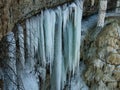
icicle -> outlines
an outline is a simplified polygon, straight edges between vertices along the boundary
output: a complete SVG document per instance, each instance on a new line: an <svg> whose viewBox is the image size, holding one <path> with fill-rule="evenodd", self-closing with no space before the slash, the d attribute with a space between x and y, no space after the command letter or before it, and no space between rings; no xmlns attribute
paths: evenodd
<svg viewBox="0 0 120 90"><path fill-rule="evenodd" d="M63 7L66 9L63 11L63 45L64 43L63 48L64 60L64 64L65 68L64 66L66 74L67 72L69 63L68 62L68 55L67 57L68 51L67 53L68 49L68 45L67 34L66 36L67 32L66 27L69 16L69 12L68 8Z"/></svg>
<svg viewBox="0 0 120 90"><path fill-rule="evenodd" d="M55 40L54 51L55 51L54 55L53 68L53 73L52 71L53 75L52 73L53 76L52 77L51 90L61 90L61 79L62 65L62 27L61 29L62 25L62 16L61 9L59 6L58 9L54 12L56 12L56 22L55 26L56 24L55 29Z"/></svg>
<svg viewBox="0 0 120 90"><path fill-rule="evenodd" d="M64 53L63 51L64 59L64 64L62 65L66 65L62 68L65 68L66 76L68 72L69 76L70 79L71 77L71 73L72 71L74 75L74 71L77 71L74 69L79 69L80 52L80 47L81 31L81 24L82 12L83 2L82 0L80 1L76 1L76 3L72 3L69 7L68 5L69 8L66 8L63 12L63 38L64 44L63 42L63 47Z"/></svg>
<svg viewBox="0 0 120 90"><path fill-rule="evenodd" d="M120 13L120 0L117 0L116 7L116 13Z"/></svg>
<svg viewBox="0 0 120 90"><path fill-rule="evenodd" d="M52 50L51 54L50 65L50 75L52 73L52 69L54 56L54 44L55 32L55 28L56 16L54 11L52 10L50 10L51 17L50 15L51 19L50 21L52 21L51 26L51 31L52 41L52 45L51 52Z"/></svg>
<svg viewBox="0 0 120 90"><path fill-rule="evenodd" d="M24 51L25 53L24 48L25 50L24 43L24 35L22 26L19 24L17 26L18 29L16 37L16 41L17 51L17 58L16 63L17 75L17 79L18 87L19 89L23 89L24 88L22 84L23 84L21 78L21 73L25 68L25 55Z"/></svg>
<svg viewBox="0 0 120 90"><path fill-rule="evenodd" d="M45 34L45 46L46 60L48 64L52 61L53 61L52 58L53 60L54 50L54 30L55 30L53 25L55 25L55 16L54 12L50 12L50 10L45 10L44 13L43 20L44 18L43 25L43 26Z"/></svg>
<svg viewBox="0 0 120 90"><path fill-rule="evenodd" d="M39 32L38 45L38 58L39 62L42 67L46 67L46 63L45 54L45 41L43 27L43 12L41 12L41 14L39 18L38 17L39 21Z"/></svg>
<svg viewBox="0 0 120 90"><path fill-rule="evenodd" d="M36 21L35 20L36 17L34 17L30 19L30 24L29 22L30 26L30 53L31 57L30 55L31 59L30 61L29 61L32 68L32 70L34 70L35 60L34 59L35 53L34 49L35 45L35 39L37 36L34 37L35 32L37 29L37 24L34 22L38 22Z"/></svg>
<svg viewBox="0 0 120 90"><path fill-rule="evenodd" d="M35 48L33 47L37 46L35 44L36 41L35 40L36 36L34 35L36 30L37 30L37 24L34 22L37 22L33 20L35 20L35 17L32 18L26 21L26 70L27 68L29 72L33 70L34 68L35 61L34 60L35 52Z"/></svg>
<svg viewBox="0 0 120 90"><path fill-rule="evenodd" d="M25 50L24 45L24 39L23 30L22 26L18 25L18 34L17 32L18 39L18 43L15 44L19 44L18 47L19 45L18 52L19 57L18 55L19 59L17 62L19 66L20 64L19 71L21 67L23 70L25 62L24 53L24 48Z"/></svg>
<svg viewBox="0 0 120 90"><path fill-rule="evenodd" d="M95 0L91 0L91 6L94 6Z"/></svg>
<svg viewBox="0 0 120 90"><path fill-rule="evenodd" d="M103 27L104 25L104 21L106 14L107 4L107 0L100 0L99 3L99 13L97 26L99 27Z"/></svg>
<svg viewBox="0 0 120 90"><path fill-rule="evenodd" d="M78 69L79 67L80 53L81 37L81 24L82 16L83 4L83 0L76 2L76 6L77 5L75 9L75 13L74 22L74 30L75 28L74 33L75 31L74 36L75 36L74 41L74 45L75 43L74 48L74 54L73 52L74 60L75 60L73 66L73 74L77 66ZM79 18L79 19L78 20L78 18Z"/></svg>
<svg viewBox="0 0 120 90"><path fill-rule="evenodd" d="M17 85L16 78L17 80L16 73L16 45L14 35L11 31L11 33L8 33L7 37L8 49L8 56L6 62L5 66L6 64L6 68L4 68L5 73L4 71L5 75L5 82L4 80L5 84L5 88L3 89L8 90L17 90L17 86L15 85Z"/></svg>
<svg viewBox="0 0 120 90"><path fill-rule="evenodd" d="M64 54L65 64L66 70L69 66L69 69L70 73L73 70L74 73L74 70L77 64L77 68L79 66L79 62L80 52L79 54L80 50L79 52L80 48L80 44L81 32L81 23L82 11L83 1L78 2L80 1L76 2L76 4L74 3L69 6L68 10L66 9L63 13L63 31L64 39L63 37L64 43ZM69 10L69 15L67 15L68 13L67 11ZM77 7L76 5L77 3Z"/></svg>
<svg viewBox="0 0 120 90"><path fill-rule="evenodd" d="M25 64L27 65L25 65L28 72L30 72L32 68L31 67L30 62L31 58L30 47L31 42L30 41L30 37L31 39L30 34L30 26L31 28L30 24L30 20L26 20L26 36L25 40L26 38L25 42L26 40L25 44L26 42L25 50L26 48L25 52L26 50L25 57L26 55L25 60Z"/></svg>
<svg viewBox="0 0 120 90"><path fill-rule="evenodd" d="M33 28L34 26L34 41L33 39L34 43L34 54L38 53L37 52L38 46L38 39L40 35L39 34L40 24L39 26L40 20L39 21L40 15L38 15L34 18L33 22L34 24Z"/></svg>
<svg viewBox="0 0 120 90"><path fill-rule="evenodd" d="M30 39L31 42L30 47L31 47L30 51L31 49L30 53L31 51L31 56L32 60L31 63L34 63L33 59L34 59L35 52L35 48L33 48L37 46L35 45L39 44L35 42L37 41L38 41L38 34L36 34L36 30L37 32L38 30L37 26L38 28L37 23L36 17L34 17L30 19L30 33L31 41ZM35 40L36 40L36 41L35 41Z"/></svg>

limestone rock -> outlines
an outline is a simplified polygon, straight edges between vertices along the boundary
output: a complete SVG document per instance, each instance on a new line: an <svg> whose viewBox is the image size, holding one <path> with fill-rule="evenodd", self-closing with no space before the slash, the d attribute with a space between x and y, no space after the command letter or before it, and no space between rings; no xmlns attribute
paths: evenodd
<svg viewBox="0 0 120 90"><path fill-rule="evenodd" d="M4 36L10 31L12 31L16 23L21 22L27 18L31 17L31 16L35 15L41 11L43 9L45 9L51 7L55 7L64 3L73 1L75 0L0 0L0 39ZM94 3L94 5L92 4L91 6L91 4L91 0L85 0L84 11L84 17L85 17L94 13L97 12L98 8L98 0L95 0L95 2L93 2L92 3ZM111 0L108 0L108 5L109 3L108 9L109 9L115 6L116 3Z"/></svg>
<svg viewBox="0 0 120 90"><path fill-rule="evenodd" d="M106 24L104 28L102 29L95 39L91 38L94 36L95 32L94 33L92 29L89 33L89 37L88 39L88 35L85 40L89 42L85 43L84 42L83 51L82 49L83 53L84 60L87 67L85 71L84 75L83 75L86 82L90 89L91 90L119 90L120 88L120 50L119 52L120 46L120 24L119 19L114 17L115 18L107 18L106 20Z"/></svg>
<svg viewBox="0 0 120 90"><path fill-rule="evenodd" d="M73 0L0 0L0 39L4 36L10 31L12 31L12 30L16 23L22 21L24 19L34 15L40 12L42 8L43 9L45 8L54 7L60 5L64 3L72 1Z"/></svg>

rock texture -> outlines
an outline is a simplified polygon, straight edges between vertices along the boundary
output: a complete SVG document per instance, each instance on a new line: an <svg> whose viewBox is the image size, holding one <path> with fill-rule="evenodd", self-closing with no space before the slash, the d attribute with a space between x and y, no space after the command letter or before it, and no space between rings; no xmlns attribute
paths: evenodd
<svg viewBox="0 0 120 90"><path fill-rule="evenodd" d="M36 14L36 13L40 12L41 9L43 9L57 6L67 2L73 1L71 0L0 0L0 38L6 34L8 32L12 30L14 26L20 19L21 22L21 20L29 17Z"/></svg>
<svg viewBox="0 0 120 90"><path fill-rule="evenodd" d="M107 18L105 27L102 29L98 35L95 35L96 29L94 29L89 32L89 36L84 40L83 51L82 49L83 55L83 59L87 67L83 75L86 82L90 89L91 90L119 90L120 88L120 19L118 18L112 17L108 17L110 18Z"/></svg>
<svg viewBox="0 0 120 90"><path fill-rule="evenodd" d="M73 1L75 0L0 0L0 39L7 33L12 30L16 23L20 22L25 19L34 15L38 13L43 9L49 8L51 7L55 7L62 4ZM98 0L95 0L95 3L93 4L90 2L93 0L85 0L84 7L84 15L83 13L84 17L85 17L94 13L98 11ZM116 2L116 1L113 2L112 0L108 0L108 5L109 3L108 9L113 8L115 6Z"/></svg>

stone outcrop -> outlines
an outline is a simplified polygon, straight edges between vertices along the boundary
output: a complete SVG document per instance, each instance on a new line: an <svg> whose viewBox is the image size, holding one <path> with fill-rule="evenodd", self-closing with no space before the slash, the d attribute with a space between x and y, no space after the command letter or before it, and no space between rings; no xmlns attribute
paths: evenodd
<svg viewBox="0 0 120 90"><path fill-rule="evenodd" d="M86 82L90 89L91 90L119 90L120 88L120 19L118 18L112 17L108 17L106 21L106 25L104 27L99 33L98 35L95 35L96 29L92 29L89 33L89 34L84 41L83 50L82 49L83 56L82 56L84 61L86 65L87 66L83 76Z"/></svg>
<svg viewBox="0 0 120 90"><path fill-rule="evenodd" d="M18 21L22 21L22 19L24 19L36 14L36 13L40 12L41 9L44 9L57 6L67 2L73 1L71 0L0 0L0 38L6 34L8 32L12 30L14 26Z"/></svg>
<svg viewBox="0 0 120 90"><path fill-rule="evenodd" d="M11 31L17 22L20 22L25 19L37 14L38 13L43 9L46 9L51 7L55 7L62 4L73 1L74 0L0 0L0 39L10 31ZM98 11L98 0L95 0L94 6L91 2L93 0L85 0L84 7L84 12L83 16L85 17L94 13ZM109 3L108 9L110 9L114 7L116 3L115 1L113 2L112 0L108 0L108 5Z"/></svg>

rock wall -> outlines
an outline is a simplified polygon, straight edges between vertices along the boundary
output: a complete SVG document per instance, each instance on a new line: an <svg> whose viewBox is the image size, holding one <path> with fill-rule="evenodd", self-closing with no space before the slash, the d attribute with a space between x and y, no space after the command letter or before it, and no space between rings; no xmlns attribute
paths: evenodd
<svg viewBox="0 0 120 90"><path fill-rule="evenodd" d="M108 18L107 18L105 27L102 30L98 35L94 35L96 34L95 28L90 31L88 36L86 38L84 42L83 48L85 48L81 51L84 52L83 55L83 59L85 63L86 67L87 66L83 76L84 76L84 80L85 80L90 89L91 90L119 90L120 88L120 50L119 52L120 46L120 19L116 17L110 17ZM95 36L97 37L94 37Z"/></svg>
<svg viewBox="0 0 120 90"><path fill-rule="evenodd" d="M16 23L21 21L38 13L43 9L52 7L56 7L57 6L65 3L75 1L73 0L0 0L0 38L1 40L2 36L7 35L5 34L12 30ZM85 0L84 7L84 12L83 16L85 17L90 15L98 11L98 3L99 5L98 1L100 0L95 0L95 4L93 5L91 4L91 0ZM108 9L113 8L115 6L116 2L116 1L113 2L112 0L108 0Z"/></svg>
<svg viewBox="0 0 120 90"><path fill-rule="evenodd" d="M40 12L40 10L44 8L44 9L47 8L54 7L62 4L68 2L73 1L71 0L0 0L0 38L6 34L8 32L12 30L15 24L16 23L20 20L21 22L21 20L29 17L36 14L36 13Z"/></svg>

